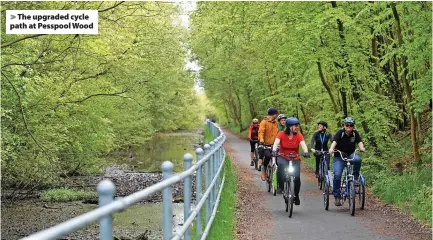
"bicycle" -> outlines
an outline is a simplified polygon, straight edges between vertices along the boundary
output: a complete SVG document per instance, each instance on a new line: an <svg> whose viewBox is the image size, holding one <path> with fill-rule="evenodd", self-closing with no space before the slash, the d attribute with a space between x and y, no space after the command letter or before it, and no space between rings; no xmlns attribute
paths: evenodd
<svg viewBox="0 0 433 240"><path fill-rule="evenodd" d="M293 213L293 206L295 194L294 191L294 180L295 176L293 174L295 170L293 166L292 165L292 161L293 161L295 157L302 156L301 154L295 154L297 155L290 154L288 155L283 155L288 157L289 159L288 158L289 163L285 170L285 175L283 191L283 197L285 201L285 211L290 213L289 214L289 218L291 218ZM283 154L279 154L280 156Z"/></svg>
<svg viewBox="0 0 433 240"><path fill-rule="evenodd" d="M333 151L335 152L339 152L342 160L346 162L346 166L343 170L343 181L341 182L340 189L341 198L343 201L343 205L347 198L349 202L349 212L353 217L355 214L356 194L359 194L359 199L361 206L361 210L365 209L364 208L365 200L365 181L363 176L360 171L358 181L359 187L358 193L356 190L355 185L355 180L354 180L352 163L353 159L348 158L345 154L338 150ZM329 193L330 180L329 178L328 187L328 191ZM355 156L357 150L354 151L353 156ZM328 210L327 207L325 202L325 209ZM328 206L329 204L329 196L328 198Z"/></svg>
<svg viewBox="0 0 433 240"><path fill-rule="evenodd" d="M258 146L258 141L255 141L255 147L253 159L255 169L259 171L262 169L258 166L259 152Z"/></svg>
<svg viewBox="0 0 433 240"><path fill-rule="evenodd" d="M323 186L324 183L326 179L325 179L329 169L328 167L327 158L329 156L329 152L327 151L322 151L316 150L315 155L317 156L321 156L320 162L319 165L319 169L318 182L319 190L322 190Z"/></svg>
<svg viewBox="0 0 433 240"><path fill-rule="evenodd" d="M268 191L269 192L270 192L274 195L272 196L276 196L277 191L275 181L274 181L277 168L276 169L276 164L274 164L276 160L275 157L272 157L272 163L269 163L266 169L266 183Z"/></svg>

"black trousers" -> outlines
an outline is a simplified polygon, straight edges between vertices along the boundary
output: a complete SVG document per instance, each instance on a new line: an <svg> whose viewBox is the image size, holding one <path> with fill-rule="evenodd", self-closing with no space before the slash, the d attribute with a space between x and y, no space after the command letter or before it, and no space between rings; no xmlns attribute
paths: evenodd
<svg viewBox="0 0 433 240"><path fill-rule="evenodd" d="M289 167L289 161L282 157L278 157L277 160L278 169L277 170L277 179L279 187L279 188L283 189L284 185L285 177L285 169ZM294 190L295 196L299 196L300 189L301 185L301 180L300 176L301 172L301 164L300 160L292 160L292 165L294 169L294 174L293 172L294 178Z"/></svg>

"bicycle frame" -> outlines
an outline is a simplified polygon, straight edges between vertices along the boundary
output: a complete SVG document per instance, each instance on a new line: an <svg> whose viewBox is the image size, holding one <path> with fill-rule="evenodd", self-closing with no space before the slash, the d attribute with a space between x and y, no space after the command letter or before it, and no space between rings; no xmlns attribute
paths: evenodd
<svg viewBox="0 0 433 240"><path fill-rule="evenodd" d="M357 148L352 155L354 157L352 158L344 157L345 154L338 150L333 151L335 152L339 152L342 160L346 163L344 170L343 168L343 173L345 177L341 184L340 188L342 188L345 190L340 192L343 200L345 201L348 195L349 191L349 183L353 181L354 181L353 171L353 167L352 162L356 154Z"/></svg>

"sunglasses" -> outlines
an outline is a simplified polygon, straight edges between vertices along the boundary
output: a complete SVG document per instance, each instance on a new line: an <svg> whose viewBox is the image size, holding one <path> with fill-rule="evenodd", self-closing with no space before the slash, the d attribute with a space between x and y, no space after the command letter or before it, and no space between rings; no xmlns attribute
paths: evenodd
<svg viewBox="0 0 433 240"><path fill-rule="evenodd" d="M345 124L346 127L354 127L354 125L352 124Z"/></svg>

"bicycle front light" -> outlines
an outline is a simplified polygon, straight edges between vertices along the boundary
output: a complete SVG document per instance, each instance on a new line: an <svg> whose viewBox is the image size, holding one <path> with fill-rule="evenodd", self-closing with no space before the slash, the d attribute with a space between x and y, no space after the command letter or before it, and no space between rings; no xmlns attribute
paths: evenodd
<svg viewBox="0 0 433 240"><path fill-rule="evenodd" d="M287 167L286 170L287 172L292 173L294 172L294 167L292 165L289 165L288 169Z"/></svg>

